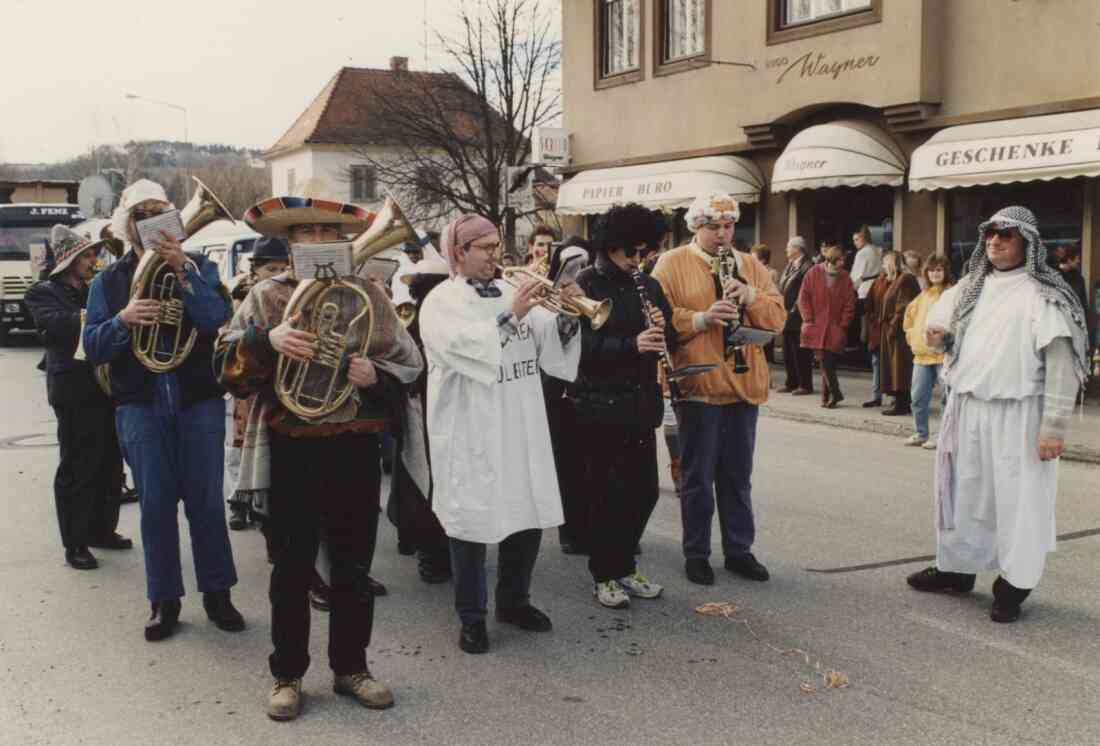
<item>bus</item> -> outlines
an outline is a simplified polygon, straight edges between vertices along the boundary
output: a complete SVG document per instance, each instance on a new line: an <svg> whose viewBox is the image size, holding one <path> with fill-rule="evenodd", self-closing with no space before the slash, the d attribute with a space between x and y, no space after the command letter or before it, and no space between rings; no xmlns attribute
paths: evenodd
<svg viewBox="0 0 1100 746"><path fill-rule="evenodd" d="M40 270L32 270L31 256L45 257L50 229L57 224L72 226L82 222L84 218L76 204L60 203L17 203L13 204L0 204L0 346L6 345L11 331L35 331L35 323L23 300L26 290L35 282L42 278Z"/></svg>

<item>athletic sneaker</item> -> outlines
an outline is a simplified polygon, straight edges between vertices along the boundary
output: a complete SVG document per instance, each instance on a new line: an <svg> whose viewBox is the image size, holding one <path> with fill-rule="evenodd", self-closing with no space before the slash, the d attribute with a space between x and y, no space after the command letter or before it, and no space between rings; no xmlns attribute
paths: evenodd
<svg viewBox="0 0 1100 746"><path fill-rule="evenodd" d="M652 582L636 570L631 576L624 577L619 579L618 583L626 593L631 596L650 599L659 597L663 591L663 586Z"/></svg>
<svg viewBox="0 0 1100 746"><path fill-rule="evenodd" d="M933 450L933 451L937 449L937 440L934 438L929 438L921 447L926 450Z"/></svg>
<svg viewBox="0 0 1100 746"><path fill-rule="evenodd" d="M630 602L630 598L616 580L596 583L593 592L600 604L608 608L624 608L629 606Z"/></svg>
<svg viewBox="0 0 1100 746"><path fill-rule="evenodd" d="M922 446L929 440L915 432L904 441L904 445L909 446Z"/></svg>

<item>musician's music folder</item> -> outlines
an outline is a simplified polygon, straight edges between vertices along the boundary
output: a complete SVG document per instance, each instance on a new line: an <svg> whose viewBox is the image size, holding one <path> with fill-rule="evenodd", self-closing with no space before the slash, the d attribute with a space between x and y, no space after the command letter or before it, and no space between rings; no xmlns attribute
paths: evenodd
<svg viewBox="0 0 1100 746"><path fill-rule="evenodd" d="M136 226L142 246L151 249L155 248L163 239L162 231L181 243L187 238L178 210L169 210L162 213L137 222Z"/></svg>
<svg viewBox="0 0 1100 746"><path fill-rule="evenodd" d="M354 275L352 242L326 242L309 244L293 244L291 249L295 273L300 279L332 279Z"/></svg>

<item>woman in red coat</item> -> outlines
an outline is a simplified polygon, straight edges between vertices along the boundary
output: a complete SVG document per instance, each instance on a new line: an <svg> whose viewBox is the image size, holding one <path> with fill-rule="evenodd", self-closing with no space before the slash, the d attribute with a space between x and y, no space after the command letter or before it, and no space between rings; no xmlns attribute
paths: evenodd
<svg viewBox="0 0 1100 746"><path fill-rule="evenodd" d="M822 407L834 409L844 398L840 390L836 370L836 358L844 349L848 328L854 316L856 293L848 272L843 269L844 254L837 245L828 245L822 251L824 262L816 266L807 273L798 298L798 308L803 320L801 331L801 346L813 350L822 370Z"/></svg>

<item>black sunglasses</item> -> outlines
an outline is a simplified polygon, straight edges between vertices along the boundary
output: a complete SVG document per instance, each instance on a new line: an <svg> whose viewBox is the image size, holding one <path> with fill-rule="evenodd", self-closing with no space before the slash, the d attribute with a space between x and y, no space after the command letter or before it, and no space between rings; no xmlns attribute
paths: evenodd
<svg viewBox="0 0 1100 746"><path fill-rule="evenodd" d="M984 230L983 234L984 240L989 240L996 236L1003 240L1010 240L1017 232L1015 228L1001 228L989 227Z"/></svg>
<svg viewBox="0 0 1100 746"><path fill-rule="evenodd" d="M639 255L643 259L644 259L655 251L649 247L641 249L633 248L626 248L623 250L626 258L632 258Z"/></svg>
<svg viewBox="0 0 1100 746"><path fill-rule="evenodd" d="M161 214L161 211L132 210L131 215L136 222L139 222Z"/></svg>

